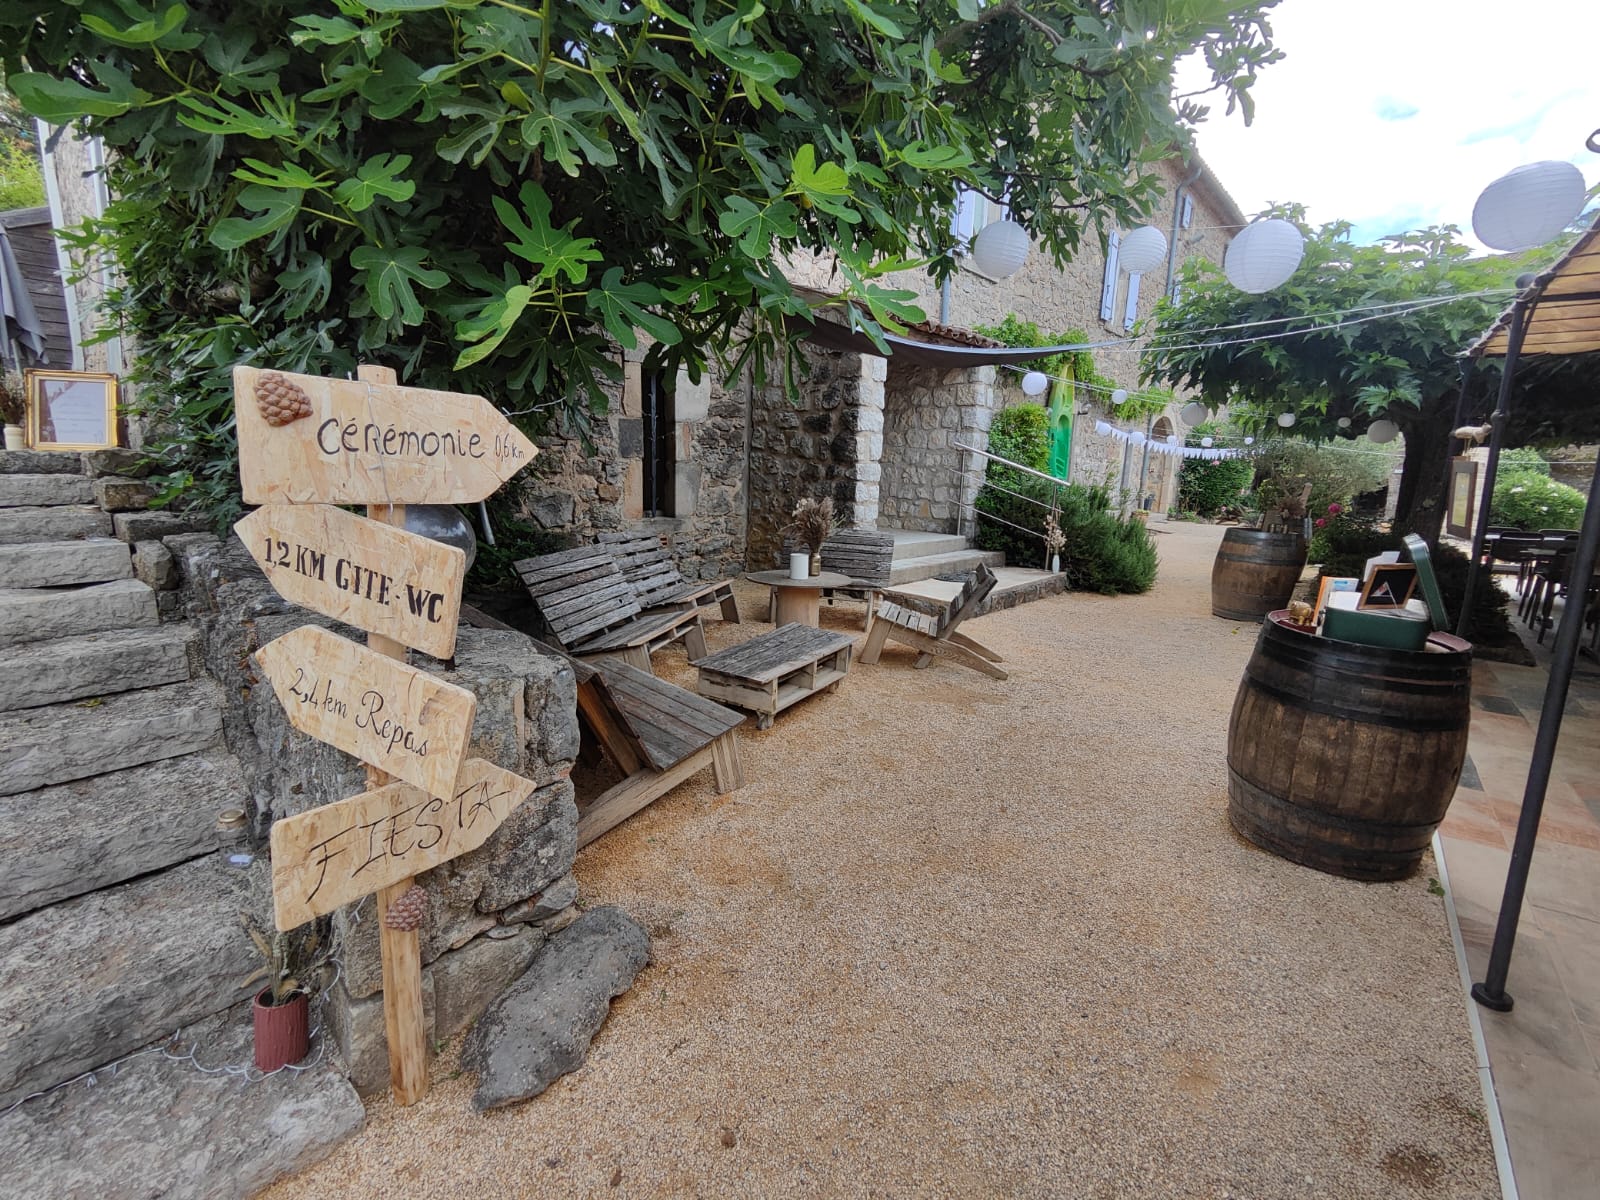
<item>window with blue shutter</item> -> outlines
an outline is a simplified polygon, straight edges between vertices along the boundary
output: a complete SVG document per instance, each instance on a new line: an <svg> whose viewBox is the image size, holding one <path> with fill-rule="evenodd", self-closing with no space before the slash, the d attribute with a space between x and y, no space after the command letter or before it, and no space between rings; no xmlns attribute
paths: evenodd
<svg viewBox="0 0 1600 1200"><path fill-rule="evenodd" d="M1130 275L1123 320L1123 330L1131 329L1137 318L1137 303L1141 276L1138 272Z"/></svg>
<svg viewBox="0 0 1600 1200"><path fill-rule="evenodd" d="M1100 309L1100 319L1105 322L1110 322L1113 318L1117 277L1118 248L1120 243L1120 234L1114 231L1109 234L1107 248Z"/></svg>

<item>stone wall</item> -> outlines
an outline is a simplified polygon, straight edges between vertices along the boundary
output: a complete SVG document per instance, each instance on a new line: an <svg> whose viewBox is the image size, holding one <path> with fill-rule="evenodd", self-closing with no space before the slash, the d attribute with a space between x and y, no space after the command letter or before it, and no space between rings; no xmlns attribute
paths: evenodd
<svg viewBox="0 0 1600 1200"><path fill-rule="evenodd" d="M839 524L870 526L877 516L876 480L863 478L863 466L874 476L883 441L882 430L883 392L882 359L807 347L802 354L798 397L789 397L780 379L752 391L749 466L749 513L747 563L754 570L780 566L785 527L797 502L802 498L831 496Z"/></svg>
<svg viewBox="0 0 1600 1200"><path fill-rule="evenodd" d="M412 663L476 693L478 705L468 751L531 779L539 789L480 848L417 877L430 900L421 940L428 1044L464 1029L529 963L547 935L575 917L576 887L569 873L575 857L577 812L569 775L578 747L575 677L565 660L540 652L530 639L518 633L462 628L455 658L447 664L413 653ZM240 765L261 838L272 821L366 791L365 769L358 760L292 729L271 687L255 675L251 652L302 624L315 624L359 640L362 634L281 600L235 538L224 544L208 534L169 539L181 571L186 610L203 628L207 669L222 683L224 735ZM375 904L371 897L338 910L331 922L340 968L324 1014L359 1091L379 1090L388 1082Z"/></svg>
<svg viewBox="0 0 1600 1200"><path fill-rule="evenodd" d="M969 534L975 523L971 507L980 479L980 458L954 446L958 442L984 449L994 408L994 367L954 370L896 367L891 359L884 388L882 474L879 507L883 528Z"/></svg>

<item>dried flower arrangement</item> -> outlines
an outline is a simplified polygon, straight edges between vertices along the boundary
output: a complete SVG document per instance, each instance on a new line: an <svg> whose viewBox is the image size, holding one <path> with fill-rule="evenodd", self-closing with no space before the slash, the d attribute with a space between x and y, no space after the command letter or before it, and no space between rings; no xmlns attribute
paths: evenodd
<svg viewBox="0 0 1600 1200"><path fill-rule="evenodd" d="M822 543L836 531L832 497L825 497L821 499L806 498L799 501L794 510L788 530L797 542L805 546L812 555L819 553Z"/></svg>

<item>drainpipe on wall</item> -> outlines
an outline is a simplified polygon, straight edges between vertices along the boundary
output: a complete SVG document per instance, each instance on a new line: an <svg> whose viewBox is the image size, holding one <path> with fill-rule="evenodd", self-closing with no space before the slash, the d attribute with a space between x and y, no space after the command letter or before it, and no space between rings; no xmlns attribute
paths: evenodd
<svg viewBox="0 0 1600 1200"><path fill-rule="evenodd" d="M940 309L939 324L948 325L950 321L952 302L952 276L947 276L941 285L940 296Z"/></svg>

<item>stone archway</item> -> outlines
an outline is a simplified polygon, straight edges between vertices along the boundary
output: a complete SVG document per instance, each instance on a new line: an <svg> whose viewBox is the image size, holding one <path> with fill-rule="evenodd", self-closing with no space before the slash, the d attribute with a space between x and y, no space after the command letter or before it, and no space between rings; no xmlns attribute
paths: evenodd
<svg viewBox="0 0 1600 1200"><path fill-rule="evenodd" d="M1151 511L1164 515L1176 500L1175 478L1176 464L1179 460L1175 456L1151 454L1143 490L1144 494L1153 496ZM1164 442L1176 431L1170 418L1164 415L1156 419L1149 436L1153 441Z"/></svg>

